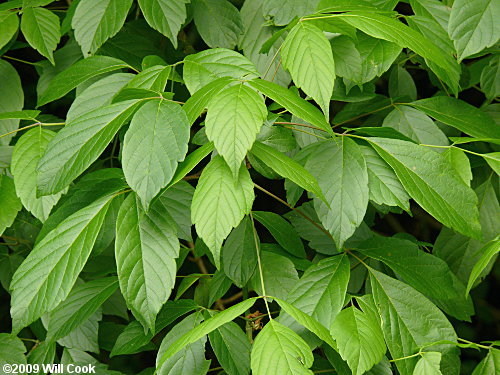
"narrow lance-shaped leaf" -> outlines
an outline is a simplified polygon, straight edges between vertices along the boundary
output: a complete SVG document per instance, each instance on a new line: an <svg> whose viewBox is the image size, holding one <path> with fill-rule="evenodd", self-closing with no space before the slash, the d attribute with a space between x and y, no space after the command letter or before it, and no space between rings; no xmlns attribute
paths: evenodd
<svg viewBox="0 0 500 375"><path fill-rule="evenodd" d="M267 109L265 105L264 100L258 93L242 83L222 90L209 102L206 120L206 133L209 140L213 141L216 149L228 164L235 176L238 172L247 152L252 146L261 127L267 115Z"/></svg>
<svg viewBox="0 0 500 375"><path fill-rule="evenodd" d="M478 262L474 266L469 277L469 280L467 284L466 295L467 295L481 274L488 265L493 258L500 252L500 238L497 238L486 245L481 249L480 253L482 254Z"/></svg>
<svg viewBox="0 0 500 375"><path fill-rule="evenodd" d="M141 207L136 194L132 193L124 201L118 214L116 231L115 252L120 288L128 306L139 321L153 332L155 331L155 319L162 306L166 302L175 283L176 265L175 260L178 256L180 246L178 241L176 224L170 216L161 196L147 213Z"/></svg>
<svg viewBox="0 0 500 375"><path fill-rule="evenodd" d="M25 260L19 267L14 275L10 286L12 291L11 314L13 321L13 332L16 333L37 319L46 312L53 309L68 296L80 272L83 268L89 256L113 196L106 196L68 217L37 244Z"/></svg>

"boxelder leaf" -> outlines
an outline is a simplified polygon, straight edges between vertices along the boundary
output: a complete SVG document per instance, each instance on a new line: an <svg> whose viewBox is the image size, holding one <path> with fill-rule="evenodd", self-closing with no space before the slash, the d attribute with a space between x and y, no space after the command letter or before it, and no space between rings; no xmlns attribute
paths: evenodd
<svg viewBox="0 0 500 375"><path fill-rule="evenodd" d="M175 259L178 258L180 245L176 234L177 230L175 223L169 214L161 197L151 206L149 211L145 212L141 207L136 194L132 193L126 199L121 206L117 220L115 251L120 288L128 306L139 321L153 332L155 331L155 319L162 306L167 300L175 283L176 265Z"/></svg>
<svg viewBox="0 0 500 375"><path fill-rule="evenodd" d="M241 328L235 322L229 322L208 334L210 343L220 364L228 375L248 375L250 372L250 357L251 345L247 337Z"/></svg>
<svg viewBox="0 0 500 375"><path fill-rule="evenodd" d="M190 127L186 114L178 104L162 99L148 101L133 115L130 126L125 135L123 149L122 163L125 177L129 185L140 196L143 206L147 209L152 198L156 196L158 192L170 182L179 162L183 160L188 150L188 144L190 133Z"/></svg>
<svg viewBox="0 0 500 375"><path fill-rule="evenodd" d="M36 110L20 110L22 111L18 111L4 112L0 113L0 120L7 119L14 119L31 120L36 121L36 117L40 114L40 111Z"/></svg>
<svg viewBox="0 0 500 375"><path fill-rule="evenodd" d="M47 341L55 341L67 335L85 321L98 310L101 305L111 296L118 287L118 281L116 277L108 277L106 278L98 279L75 286L66 299L53 310L50 313L50 318L47 331Z"/></svg>
<svg viewBox="0 0 500 375"><path fill-rule="evenodd" d="M314 374L309 369L312 365L314 359L311 350L305 341L292 330L272 319L257 336L253 345L251 356L251 363L252 373L256 375L279 374L298 374L296 375Z"/></svg>
<svg viewBox="0 0 500 375"><path fill-rule="evenodd" d="M45 195L57 193L67 186L97 159L121 127L142 102L138 100L130 100L94 109L68 123L50 142L45 153L38 163L38 194Z"/></svg>
<svg viewBox="0 0 500 375"><path fill-rule="evenodd" d="M132 4L132 0L88 0L79 2L72 19L72 25L75 34L75 38L80 46L84 55L94 54L105 41L115 35L122 28L129 10Z"/></svg>
<svg viewBox="0 0 500 375"><path fill-rule="evenodd" d="M225 243L221 254L222 266L225 274L240 288L244 287L253 274L257 266L258 261L257 256L258 249L256 247L253 228L251 220L246 216L241 222L231 233L228 237Z"/></svg>
<svg viewBox="0 0 500 375"><path fill-rule="evenodd" d="M332 135L334 135L334 133L326 119L317 108L303 99L299 96L283 87L268 81L257 79L248 82L249 84L277 103L281 105L291 113L307 122Z"/></svg>
<svg viewBox="0 0 500 375"><path fill-rule="evenodd" d="M190 0L139 0L139 5L146 20L150 26L169 38L176 49L177 47L177 35L187 16L186 5Z"/></svg>
<svg viewBox="0 0 500 375"><path fill-rule="evenodd" d="M4 47L14 36L18 29L19 23L19 19L16 12L10 12L2 11L0 14L0 49Z"/></svg>
<svg viewBox="0 0 500 375"><path fill-rule="evenodd" d="M319 0L309 0L305 1L301 0L268 0L264 1L263 12L264 15L273 17L273 23L276 25L286 25L296 17L304 16L312 13L316 10Z"/></svg>
<svg viewBox="0 0 500 375"><path fill-rule="evenodd" d="M422 352L421 357L417 363L414 369L413 375L442 375L440 368L441 356L442 356L440 352Z"/></svg>
<svg viewBox="0 0 500 375"><path fill-rule="evenodd" d="M451 324L446 318L442 312L421 294L406 284L370 268L370 279L375 303L381 317L383 334L392 357L398 359L418 353L420 346L441 340L457 341L457 336ZM458 350L454 345L443 344L426 348L430 351L440 352L442 356L441 368L445 374L458 374L459 363ZM402 375L411 375L417 361L416 357L397 360L395 364Z"/></svg>
<svg viewBox="0 0 500 375"><path fill-rule="evenodd" d="M223 240L229 235L230 231L240 223L244 216L249 213L255 197L253 189L253 184L247 169L242 164L236 179L230 169L220 156L215 156L203 171L199 180L192 202L192 221L195 225L197 233L203 240L213 254L215 262L218 267L220 263L220 250Z"/></svg>
<svg viewBox="0 0 500 375"><path fill-rule="evenodd" d="M420 100L407 104L424 112L428 115L469 135L480 138L500 138L500 127L496 125L492 117L483 111L459 99L446 96L437 96Z"/></svg>
<svg viewBox="0 0 500 375"><path fill-rule="evenodd" d="M36 196L37 177L36 166L48 148L51 141L57 134L40 126L26 132L16 143L12 157L12 172L17 194L26 209L43 222L47 219L52 208L58 201L63 193L58 193L41 197Z"/></svg>
<svg viewBox="0 0 500 375"><path fill-rule="evenodd" d="M316 197L314 201L315 208L323 225L332 235L338 248L342 247L343 243L352 235L363 219L367 208L369 196L368 185L368 177L365 159L359 146L353 141L344 136L309 146L315 147L315 151L308 159L305 166L317 179L329 206Z"/></svg>
<svg viewBox="0 0 500 375"><path fill-rule="evenodd" d="M500 350L494 348L490 348L487 355L479 364L475 369L472 375L486 375L493 374L497 373L500 369Z"/></svg>
<svg viewBox="0 0 500 375"><path fill-rule="evenodd" d="M352 306L341 311L335 319L331 327L332 336L336 341L339 352L343 359L347 361L354 375L360 375L364 373L382 360L386 351L386 347L383 334L380 326L378 320L371 315Z"/></svg>
<svg viewBox="0 0 500 375"><path fill-rule="evenodd" d="M480 81L482 90L483 90L488 98L492 99L500 95L500 55L494 55L489 64L482 70Z"/></svg>
<svg viewBox="0 0 500 375"><path fill-rule="evenodd" d="M22 208L22 204L16 194L15 185L13 179L6 175L0 175L0 236L4 231L5 229L11 226L15 219L18 213Z"/></svg>
<svg viewBox="0 0 500 375"><path fill-rule="evenodd" d="M39 366L43 364L49 365L55 362L54 362L56 351L56 344L47 341L43 341L28 354L27 358L28 364L38 365Z"/></svg>
<svg viewBox="0 0 500 375"><path fill-rule="evenodd" d="M171 344L162 354L157 357L157 369L160 369L165 362L186 346L197 341L204 336L221 326L231 321L252 307L257 298L250 298L218 313L209 319L200 324L197 325L173 342Z"/></svg>
<svg viewBox="0 0 500 375"><path fill-rule="evenodd" d="M104 73L126 68L130 68L130 66L121 60L112 57L104 56L93 56L86 59L78 61L67 69L56 75L38 99L38 106L41 106L60 98L82 83L93 77L97 76Z"/></svg>
<svg viewBox="0 0 500 375"><path fill-rule="evenodd" d="M21 84L21 80L15 68L4 60L0 60L0 77L2 77L2 83L0 86L0 113L4 112L17 111L22 110L24 103L24 97L23 88ZM15 134L13 133L8 135L6 134L15 131L18 127L19 123L19 119L0 119L0 133L2 136L0 139L0 145L9 145L10 141Z"/></svg>
<svg viewBox="0 0 500 375"><path fill-rule="evenodd" d="M13 332L16 333L37 319L46 312L55 308L67 297L76 281L90 254L113 196L109 195L100 199L70 216L62 222L41 241L34 248L25 260L19 267L13 277L10 287L12 292L11 309L11 314L13 321Z"/></svg>
<svg viewBox="0 0 500 375"><path fill-rule="evenodd" d="M26 352L26 348L22 341L18 338L7 333L0 333L0 365L9 364L26 364L26 358L23 354Z"/></svg>
<svg viewBox="0 0 500 375"><path fill-rule="evenodd" d="M382 158L393 168L404 187L413 199L438 220L459 232L474 238L481 238L481 229L478 217L477 198L472 189L468 187L441 155L427 148L408 142L393 139L369 138L370 142Z"/></svg>
<svg viewBox="0 0 500 375"><path fill-rule="evenodd" d="M279 215L271 212L259 211L254 211L253 215L260 223L266 227L280 245L291 254L299 258L305 258L306 256L305 249L299 236L291 224Z"/></svg>
<svg viewBox="0 0 500 375"><path fill-rule="evenodd" d="M290 73L295 84L303 90L306 94L310 96L319 104L328 119L329 113L329 105L333 91L335 76L335 66L331 46L328 40L321 30L312 24L305 22L300 22L290 31L281 48L281 55L283 59L283 65Z"/></svg>
<svg viewBox="0 0 500 375"><path fill-rule="evenodd" d="M500 239L498 238L485 245L480 252L481 256L478 262L474 266L469 277L469 280L467 284L466 295L467 295L481 274L484 270L490 263L493 258L500 252Z"/></svg>
<svg viewBox="0 0 500 375"><path fill-rule="evenodd" d="M206 120L206 133L209 140L213 141L216 149L230 167L234 175L238 175L237 174L248 150L252 147L257 135L267 116L267 110L264 100L260 94L242 83L237 85L226 88L216 94L214 98L209 102Z"/></svg>
<svg viewBox="0 0 500 375"><path fill-rule="evenodd" d="M47 9L40 7L28 7L23 10L21 22L21 29L24 36L30 45L38 51L42 55L48 58L51 63L55 65L53 54L61 37L59 17Z"/></svg>
<svg viewBox="0 0 500 375"><path fill-rule="evenodd" d="M319 198L326 202L326 200L315 177L310 173L301 165L283 153L261 142L255 142L251 151L252 155L259 159L281 176L290 180L304 189L314 194Z"/></svg>
<svg viewBox="0 0 500 375"><path fill-rule="evenodd" d="M483 0L457 0L453 3L448 26L448 33L453 41L458 54L458 60L460 61L482 50L495 44L500 37L500 28L496 22L500 17L500 5L497 1Z"/></svg>
<svg viewBox="0 0 500 375"><path fill-rule="evenodd" d="M200 52L196 54L188 55L184 60L184 64L183 77L187 87L191 94L193 94L210 83L222 77L229 77L237 79L253 79L260 76L253 63L241 54L231 50L223 48L215 48Z"/></svg>

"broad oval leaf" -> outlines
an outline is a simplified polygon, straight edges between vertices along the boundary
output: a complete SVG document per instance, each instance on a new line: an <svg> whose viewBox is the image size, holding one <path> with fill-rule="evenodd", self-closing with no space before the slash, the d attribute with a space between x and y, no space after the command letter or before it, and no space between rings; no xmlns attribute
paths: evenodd
<svg viewBox="0 0 500 375"><path fill-rule="evenodd" d="M236 179L231 170L220 156L215 156L203 171L195 191L192 204L192 221L195 225L198 234L213 254L216 265L220 265L220 250L223 240L229 235L230 231L240 223L244 216L250 212L255 197L253 189L253 184L248 171L242 164Z"/></svg>
<svg viewBox="0 0 500 375"><path fill-rule="evenodd" d="M4 47L13 37L16 33L18 29L19 23L19 19L16 12L10 12L2 11L0 14L0 49Z"/></svg>
<svg viewBox="0 0 500 375"><path fill-rule="evenodd" d="M162 99L148 101L133 115L130 126L126 132L124 141L122 163L125 176L128 183L141 199L143 206L147 209L151 201L158 193L164 187L171 181L178 163L184 159L187 152L190 133L190 127L186 114L178 104Z"/></svg>
<svg viewBox="0 0 500 375"><path fill-rule="evenodd" d="M127 304L137 319L146 327L155 333L155 319L162 306L166 302L175 283L176 265L175 259L178 258L180 245L176 235L177 228L167 209L161 197L151 206L149 211L145 212L141 207L136 194L132 193L125 200L120 208L117 220L115 252L120 288Z"/></svg>
<svg viewBox="0 0 500 375"><path fill-rule="evenodd" d="M55 65L53 54L53 52L56 48L61 36L60 30L59 17L47 9L40 7L27 7L23 12L21 22L21 29L28 43L42 55L48 58L51 63Z"/></svg>
<svg viewBox="0 0 500 375"><path fill-rule="evenodd" d="M26 358L23 354L26 352L26 348L22 341L19 338L7 333L0 333L0 365L11 364L26 364Z"/></svg>
<svg viewBox="0 0 500 375"><path fill-rule="evenodd" d="M2 77L2 83L0 86L0 113L14 111L18 111L22 110L24 103L24 95L20 77L14 67L4 60L0 60L0 77ZM13 137L15 133L5 134L15 131L18 127L19 123L19 119L0 119L0 135L3 135L0 139L0 145L8 145Z"/></svg>
<svg viewBox="0 0 500 375"><path fill-rule="evenodd" d="M0 236L4 231L5 229L11 226L15 219L18 213L22 208L22 204L17 196L13 179L6 175L0 175Z"/></svg>
<svg viewBox="0 0 500 375"><path fill-rule="evenodd" d="M88 206L76 212L63 221L52 231L38 243L25 260L19 267L14 275L10 286L12 291L11 314L13 321L13 332L17 332L37 319L46 312L53 309L68 296L80 272L83 268L89 256L102 224L108 208L114 196L110 195L102 198Z"/></svg>
<svg viewBox="0 0 500 375"><path fill-rule="evenodd" d="M442 356L440 352L422 352L421 357L414 368L413 375L442 375L440 368L441 356Z"/></svg>
<svg viewBox="0 0 500 375"><path fill-rule="evenodd" d="M222 90L209 102L206 120L206 133L209 140L213 141L216 149L229 166L235 176L236 175L248 151L252 146L261 127L267 115L267 109L263 98L255 91L242 83Z"/></svg>

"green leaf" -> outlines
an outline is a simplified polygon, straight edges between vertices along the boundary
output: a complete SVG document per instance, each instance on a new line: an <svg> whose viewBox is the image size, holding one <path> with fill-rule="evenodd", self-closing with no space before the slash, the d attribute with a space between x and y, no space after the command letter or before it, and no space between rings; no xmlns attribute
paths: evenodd
<svg viewBox="0 0 500 375"><path fill-rule="evenodd" d="M57 46L61 37L60 28L59 17L47 9L39 7L28 7L22 11L21 28L24 36L30 45L38 51L42 55L48 58L51 63L55 65L53 53Z"/></svg>
<svg viewBox="0 0 500 375"><path fill-rule="evenodd" d="M187 345L188 345L197 341L204 336L223 325L231 321L252 307L257 298L250 298L216 314L216 315L200 324L197 325L169 345L165 352L157 357L157 369L161 368L164 363Z"/></svg>
<svg viewBox="0 0 500 375"><path fill-rule="evenodd" d="M77 95L70 107L66 116L66 122L70 123L77 118L99 107L111 104L113 97L134 77L138 77L128 73L116 73L105 77L92 84L83 91Z"/></svg>
<svg viewBox="0 0 500 375"><path fill-rule="evenodd" d="M481 256L478 262L473 267L467 284L466 295L467 295L481 274L496 255L496 254L500 252L500 240L497 239L490 242L483 247L480 251Z"/></svg>
<svg viewBox="0 0 500 375"><path fill-rule="evenodd" d="M402 97L407 98L412 101L417 100L417 89L414 81L412 77L407 70L398 65L391 70L391 73L389 79L389 96L393 98L398 98Z"/></svg>
<svg viewBox="0 0 500 375"><path fill-rule="evenodd" d="M241 288L245 286L255 271L258 262L257 255L258 250L256 246L253 228L251 220L246 216L241 222L231 233L228 237L225 243L221 254L222 268L224 272L237 286Z"/></svg>
<svg viewBox="0 0 500 375"><path fill-rule="evenodd" d="M360 11L356 12L351 12L338 15L339 18L359 29L365 33L373 37L383 39L395 43L404 48L409 48L426 59L434 62L444 69L454 69L456 63L452 57L444 54L432 41L428 40L421 34L395 19L371 12L365 12Z"/></svg>
<svg viewBox="0 0 500 375"><path fill-rule="evenodd" d="M273 17L273 23L276 25L285 25L292 21L295 17L299 17L314 13L318 4L319 0L269 0L264 2L263 11L263 15Z"/></svg>
<svg viewBox="0 0 500 375"><path fill-rule="evenodd" d="M210 342L218 361L224 370L229 375L248 375L250 372L250 357L251 345L241 328L235 322L229 322L208 334Z"/></svg>
<svg viewBox="0 0 500 375"><path fill-rule="evenodd" d="M439 145L441 146L449 144L447 137L431 119L424 113L417 109L406 106L396 106L394 110L385 118L382 126L386 127L390 127L396 130L420 144L435 145Z"/></svg>
<svg viewBox="0 0 500 375"><path fill-rule="evenodd" d="M130 100L94 109L75 119L69 123L52 138L43 157L39 161L37 169L38 175L38 193L45 195L56 193L62 190L91 165L100 155L121 127L142 102L138 100Z"/></svg>
<svg viewBox="0 0 500 375"><path fill-rule="evenodd" d="M451 147L441 154L453 167L456 172L469 187L473 177L469 160L464 151L463 151L458 148L454 147Z"/></svg>
<svg viewBox="0 0 500 375"><path fill-rule="evenodd" d="M374 300L380 315L382 323L382 328L387 345L393 358L398 359L395 363L401 375L411 375L417 361L415 357L404 359L399 359L417 353L421 345L442 340L457 341L457 336L451 324L440 310L423 296L405 283L391 278L377 271L370 268L370 277ZM442 344L430 347L427 349L442 353L442 362L441 367L445 374L458 374L456 365L459 363L458 350L454 345Z"/></svg>
<svg viewBox="0 0 500 375"><path fill-rule="evenodd" d="M319 128L327 132L332 135L335 135L329 124L318 109L294 93L274 83L263 80L253 80L248 82L252 86L273 100L287 109L290 113Z"/></svg>
<svg viewBox="0 0 500 375"><path fill-rule="evenodd" d="M5 229L11 226L15 219L18 213L22 208L21 202L17 196L13 179L5 175L0 175L0 236L4 231Z"/></svg>
<svg viewBox="0 0 500 375"><path fill-rule="evenodd" d="M281 53L284 68L289 71L295 84L316 101L322 109L327 118L329 115L329 105L333 90L335 78L334 60L330 43L322 31L312 24L305 22L300 22L290 31L281 48Z"/></svg>
<svg viewBox="0 0 500 375"><path fill-rule="evenodd" d="M24 103L24 97L23 88L21 84L21 80L15 68L7 62L3 60L0 60L0 77L2 77L2 83L0 86L0 113L14 111L18 111L22 110ZM6 133L14 132L18 127L19 123L19 119L1 119L0 122L0 145L9 145L10 140L14 137L14 133L7 135Z"/></svg>
<svg viewBox="0 0 500 375"><path fill-rule="evenodd" d="M367 165L368 176L369 198L374 202L380 205L398 206L407 211L411 210L409 202L410 197L397 177L395 173L379 155L372 149L365 146L361 146L362 151Z"/></svg>
<svg viewBox="0 0 500 375"><path fill-rule="evenodd" d="M55 76L46 89L38 99L38 107L46 104L62 97L79 85L90 79L99 75L120 69L129 68L131 66L120 60L112 57L104 56L93 56L79 61Z"/></svg>
<svg viewBox="0 0 500 375"><path fill-rule="evenodd" d="M136 194L130 194L121 206L117 220L115 251L120 288L127 304L135 316L144 326L154 332L155 319L162 306L166 302L175 283L176 265L175 259L179 256L179 242L176 235L176 225L170 216L161 196L147 213L141 207Z"/></svg>
<svg viewBox="0 0 500 375"><path fill-rule="evenodd" d="M53 364L54 362L56 351L56 344L47 341L43 341L28 354L27 359L29 364L37 365L41 367L43 364L48 365Z"/></svg>
<svg viewBox="0 0 500 375"><path fill-rule="evenodd" d="M26 359L24 355L26 348L23 343L20 339L14 336L7 333L0 333L0 365L11 364L26 364Z"/></svg>
<svg viewBox="0 0 500 375"><path fill-rule="evenodd" d="M187 181L179 181L166 190L159 198L167 208L169 213L177 226L177 235L178 237L187 241L192 241L191 230L192 225L190 209L193 195L195 190Z"/></svg>
<svg viewBox="0 0 500 375"><path fill-rule="evenodd" d="M216 95L230 83L233 79L226 77L222 77L224 78L219 78L209 83L202 88L195 92L186 102L183 107L183 108L187 115L191 126L201 114L208 105L212 98Z"/></svg>
<svg viewBox="0 0 500 375"><path fill-rule="evenodd" d="M243 27L240 14L238 10L233 4L226 0L193 0L193 15L195 24L198 31L205 42L209 47L214 48L219 47L231 49L236 45L239 37L243 31Z"/></svg>
<svg viewBox="0 0 500 375"><path fill-rule="evenodd" d="M255 197L251 178L245 166L241 166L236 179L228 166L220 156L215 156L203 171L200 177L192 202L192 221L195 225L198 234L213 254L216 265L220 264L220 250L223 240L229 235L230 231L240 223L244 216L249 213Z"/></svg>
<svg viewBox="0 0 500 375"><path fill-rule="evenodd" d="M105 41L117 34L122 27L132 4L132 0L88 0L79 2L72 19L72 26L74 30L75 38L81 47L84 56L94 54Z"/></svg>
<svg viewBox="0 0 500 375"><path fill-rule="evenodd" d="M266 251L261 251L262 276L264 283L266 295L282 299L286 298L288 294L293 288L299 280L297 272L293 263L289 258L278 254ZM255 273L250 281L250 284L257 294L263 296L264 294L260 277L260 270L256 269Z"/></svg>
<svg viewBox="0 0 500 375"><path fill-rule="evenodd" d="M493 374L497 373L500 369L500 350L494 348L490 348L487 355L479 364L475 369L471 375L486 375Z"/></svg>
<svg viewBox="0 0 500 375"><path fill-rule="evenodd" d="M99 353L99 344L98 337L99 323L102 319L102 311L100 308L89 317L89 318L82 322L66 336L57 340L58 344L65 347L96 353ZM46 320L44 315L41 321Z"/></svg>
<svg viewBox="0 0 500 375"><path fill-rule="evenodd" d="M386 347L382 331L378 321L371 315L352 306L341 311L335 319L331 327L331 333L337 344L339 353L343 359L347 361L354 375L360 375L364 373L382 360L386 351Z"/></svg>
<svg viewBox="0 0 500 375"><path fill-rule="evenodd" d="M440 368L441 356L441 352L422 352L421 357L417 363L413 372L413 375L442 375Z"/></svg>
<svg viewBox="0 0 500 375"><path fill-rule="evenodd" d="M199 326L202 320L202 314L198 312L189 316L172 328L162 341L160 348L157 355L157 366L156 373L160 375L175 374L179 374L186 373L196 375L202 375L206 374L210 366L210 361L206 360L204 354L204 349L206 341L206 334L201 335L195 340L188 343L167 359L163 360L166 352L170 351L171 345L177 342Z"/></svg>
<svg viewBox="0 0 500 375"><path fill-rule="evenodd" d="M369 196L368 185L368 177L366 163L361 150L355 142L345 137L339 137L310 146L316 147L314 152L308 159L305 166L317 179L329 205L317 198L314 201L314 205L320 219L324 226L331 234L338 248L341 248L346 240L351 237L357 227L361 224L367 208Z"/></svg>
<svg viewBox="0 0 500 375"><path fill-rule="evenodd" d="M284 154L261 142L255 142L252 148L251 152L253 156L259 159L281 176L290 180L304 189L311 192L324 201L325 199L320 187L315 177L297 162Z"/></svg>
<svg viewBox="0 0 500 375"><path fill-rule="evenodd" d="M22 110L20 111L13 111L0 113L0 118L1 120L6 119L14 119L31 120L36 121L36 117L40 114L40 111L34 110Z"/></svg>
<svg viewBox="0 0 500 375"><path fill-rule="evenodd" d="M253 345L251 356L251 363L252 373L256 375L277 374L314 374L309 368L312 366L314 359L311 350L304 340L289 328L272 319L257 336Z"/></svg>
<svg viewBox="0 0 500 375"><path fill-rule="evenodd" d="M500 55L495 55L491 60L487 66L482 70L480 81L482 90L486 93L487 98L492 99L500 95Z"/></svg>
<svg viewBox="0 0 500 375"><path fill-rule="evenodd" d="M11 314L13 321L13 332L17 332L37 319L46 312L53 309L68 296L80 272L83 268L89 256L113 196L106 196L83 208L67 218L37 244L15 273L10 286L12 291Z"/></svg>
<svg viewBox="0 0 500 375"><path fill-rule="evenodd" d="M147 209L151 201L158 193L164 187L171 181L178 163L183 161L188 150L188 143L190 135L190 127L186 114L178 104L161 99L148 101L133 115L131 123L125 135L122 160L123 170L127 181L130 186L139 196L143 205Z"/></svg>
<svg viewBox="0 0 500 375"><path fill-rule="evenodd" d="M481 237L481 228L478 219L477 198L473 192L454 171L441 155L427 148L408 142L393 139L369 138L371 144L379 154L394 170L403 185L412 198L439 221L461 233L476 238Z"/></svg>
<svg viewBox="0 0 500 375"><path fill-rule="evenodd" d="M500 127L497 126L492 118L486 113L461 100L445 96L436 96L431 98L423 99L408 104L424 112L428 115L469 135L481 138L500 138Z"/></svg>
<svg viewBox="0 0 500 375"><path fill-rule="evenodd" d="M53 207L60 199L62 192L37 198L36 190L37 186L37 165L48 148L51 141L57 134L39 126L25 133L17 142L12 157L12 172L16 189L16 193L26 209L43 222L47 219Z"/></svg>
<svg viewBox="0 0 500 375"><path fill-rule="evenodd" d="M287 295L286 301L304 313L311 316L329 330L332 327L333 321L344 305L350 273L350 264L347 256L343 254L323 259L309 267ZM280 315L280 322L288 326L289 319Z"/></svg>
<svg viewBox="0 0 500 375"><path fill-rule="evenodd" d="M291 224L279 215L271 212L259 211L254 211L253 215L261 224L265 226L280 245L291 254L299 258L305 258L306 256L305 249L299 236L295 231Z"/></svg>
<svg viewBox="0 0 500 375"><path fill-rule="evenodd" d="M500 29L495 21L500 17L500 5L498 2L489 0L457 0L453 3L448 28L448 33L453 41L458 54L458 58L459 62L468 57L486 48L494 45L500 37Z"/></svg>
<svg viewBox="0 0 500 375"><path fill-rule="evenodd" d="M17 31L19 26L19 19L16 12L12 12L2 11L0 14L0 49L7 45L12 38L13 38Z"/></svg>
<svg viewBox="0 0 500 375"><path fill-rule="evenodd" d="M362 61L360 53L356 47L354 40L344 35L340 35L330 40L331 48L335 65L335 74L354 82L362 82L361 72L362 74Z"/></svg>
<svg viewBox="0 0 500 375"><path fill-rule="evenodd" d="M450 16L450 8L441 2L437 0L410 0L411 7L416 15L432 19L436 21L444 30L447 30Z"/></svg>
<svg viewBox="0 0 500 375"><path fill-rule="evenodd" d="M183 76L186 86L192 95L210 83L215 81L220 78L225 77L229 77L237 79L253 79L260 76L253 63L241 54L231 50L222 48L216 48L203 51L196 54L188 55L184 60L184 65Z"/></svg>
<svg viewBox="0 0 500 375"><path fill-rule="evenodd" d="M189 0L183 0L179 1L175 0L139 0L139 4L145 19L150 26L169 38L175 48L177 48L177 37L182 25L186 19L187 13L186 8L186 4L190 2Z"/></svg>
<svg viewBox="0 0 500 375"><path fill-rule="evenodd" d="M118 280L114 277L108 277L87 282L80 285L76 285L65 300L50 312L50 318L47 331L47 341L55 341L67 335L90 317L114 292L118 287Z"/></svg>
<svg viewBox="0 0 500 375"><path fill-rule="evenodd" d="M491 152L493 153L489 153L483 154L481 155L497 175L500 175L500 152Z"/></svg>
<svg viewBox="0 0 500 375"><path fill-rule="evenodd" d="M206 120L206 133L209 140L213 141L216 149L229 166L235 176L239 170L248 150L251 148L262 125L267 115L267 109L263 98L255 91L243 84L239 84L222 90L209 102Z"/></svg>
<svg viewBox="0 0 500 375"><path fill-rule="evenodd" d="M131 81L127 84L126 88L131 88L151 90L157 92L163 92L167 83L169 78L171 79L176 72L172 70L172 66L154 65L142 71L138 74L133 77Z"/></svg>

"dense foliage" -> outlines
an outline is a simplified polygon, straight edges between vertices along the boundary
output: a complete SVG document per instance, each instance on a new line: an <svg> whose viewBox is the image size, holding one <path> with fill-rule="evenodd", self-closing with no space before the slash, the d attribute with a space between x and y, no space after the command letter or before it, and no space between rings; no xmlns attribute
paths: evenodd
<svg viewBox="0 0 500 375"><path fill-rule="evenodd" d="M11 0L0 4L0 328L0 364L96 364L98 374L201 374L258 375L313 374L490 375L500 372L500 349L496 328L500 306L487 297L495 276L494 262L499 251L500 91L500 2L486 0L72 0Z"/></svg>

